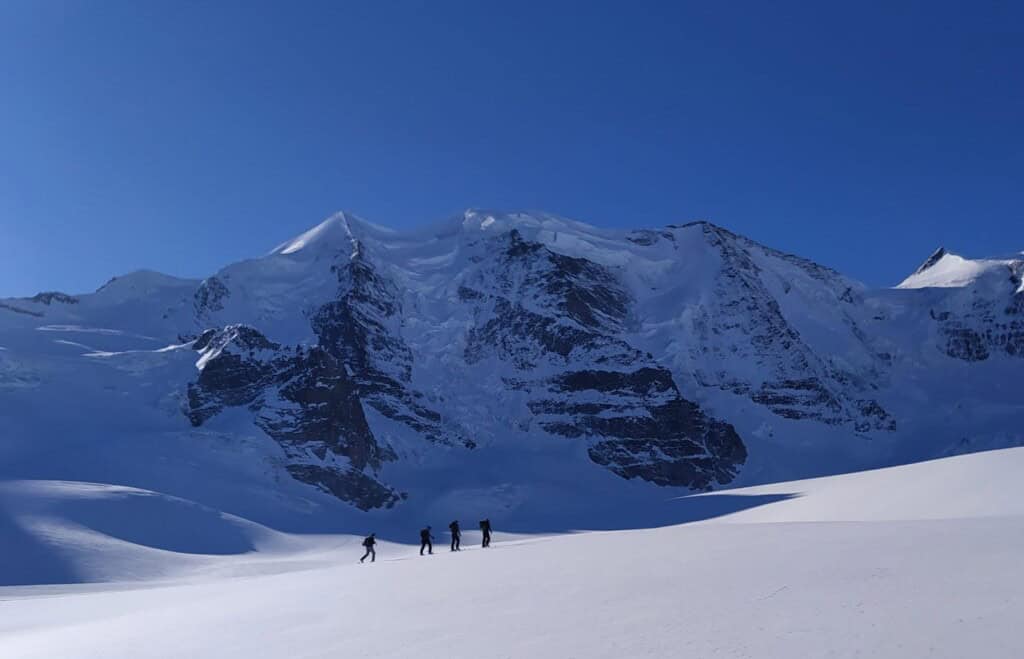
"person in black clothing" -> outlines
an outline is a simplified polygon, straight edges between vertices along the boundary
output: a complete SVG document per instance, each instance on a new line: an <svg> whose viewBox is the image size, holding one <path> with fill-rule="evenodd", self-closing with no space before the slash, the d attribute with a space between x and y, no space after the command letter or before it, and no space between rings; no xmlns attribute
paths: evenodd
<svg viewBox="0 0 1024 659"><path fill-rule="evenodd" d="M461 535L459 523L456 519L449 526L451 533L451 551L460 551L460 545Z"/></svg>
<svg viewBox="0 0 1024 659"><path fill-rule="evenodd" d="M367 556L371 556L371 562L375 562L375 533L371 533L368 537L365 538L362 544L367 550L360 560L361 564Z"/></svg>
<svg viewBox="0 0 1024 659"><path fill-rule="evenodd" d="M432 554L432 543L433 537L431 533L431 528L429 525L421 530L420 533L421 541L420 554L422 557L424 549L427 549L429 554Z"/></svg>
<svg viewBox="0 0 1024 659"><path fill-rule="evenodd" d="M479 522L479 526L483 534L482 545L485 548L490 546L491 540L491 524L489 519L486 519Z"/></svg>

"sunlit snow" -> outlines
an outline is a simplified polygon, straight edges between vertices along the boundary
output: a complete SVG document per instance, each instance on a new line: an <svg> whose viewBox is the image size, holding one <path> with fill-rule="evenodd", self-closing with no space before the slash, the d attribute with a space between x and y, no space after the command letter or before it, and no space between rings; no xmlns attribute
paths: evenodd
<svg viewBox="0 0 1024 659"><path fill-rule="evenodd" d="M1024 545L1024 449L1010 449L891 469L685 498L672 502L684 524L659 528L554 536L510 536L499 531L490 550L478 549L479 534L466 534L463 551L453 555L439 533L434 556L418 557L416 546L383 542L374 563L359 564L359 536L290 536L178 499L130 488L77 483L25 482L5 485L5 529L13 522L33 543L5 547L5 565L25 559L19 552L33 551L37 562L51 559L67 573L100 576L103 584L0 588L0 655L19 658L138 659L173 657L216 657L220 659L444 656L494 658L741 656L787 659L794 657L1016 657L1024 654L1024 640L1018 629L1024 586L1020 547Z"/></svg>

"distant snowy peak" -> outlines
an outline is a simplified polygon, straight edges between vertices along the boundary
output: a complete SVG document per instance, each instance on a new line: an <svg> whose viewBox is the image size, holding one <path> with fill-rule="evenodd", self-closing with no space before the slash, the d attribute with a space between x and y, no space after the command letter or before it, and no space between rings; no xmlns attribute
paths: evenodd
<svg viewBox="0 0 1024 659"><path fill-rule="evenodd" d="M120 300L130 298L138 298L152 295L164 290L173 289L191 288L198 284L198 280L181 278L150 270L139 270L123 275L114 277L98 289L94 295L97 299L110 300Z"/></svg>
<svg viewBox="0 0 1024 659"><path fill-rule="evenodd" d="M411 274L413 279L422 279L425 274L436 275L443 269L455 270L466 265L465 259L487 258L479 251L486 247L491 239L515 233L524 241L541 245L555 253L574 258L583 258L603 266L617 268L645 267L645 261L662 260L670 255L678 256L696 249L707 249L721 240L745 240L738 236L705 222L651 229L626 230L601 228L552 214L536 211L505 212L486 209L468 209L458 215L436 224L421 228L394 230L375 225L349 212L339 212L307 231L277 246L259 261L284 259L290 263L320 261L342 263L359 255ZM709 240L703 234L723 232L717 239Z"/></svg>
<svg viewBox="0 0 1024 659"><path fill-rule="evenodd" d="M1017 256L1006 258L967 259L939 248L917 271L896 287L927 302L929 317L934 325L938 348L945 354L956 359L973 362L984 361L994 356L1024 357L1024 259Z"/></svg>
<svg viewBox="0 0 1024 659"><path fill-rule="evenodd" d="M356 240L355 232L364 227L371 227L380 231L390 231L381 227L376 227L352 214L342 211L331 216L319 224L297 236L277 246L268 255L305 255L317 254L327 251L335 251L342 250L347 248L351 250Z"/></svg>
<svg viewBox="0 0 1024 659"><path fill-rule="evenodd" d="M553 214L536 211L507 212L472 208L443 222L422 228L395 230L373 224L350 212L338 212L314 227L275 247L264 258L287 257L289 261L336 260L343 262L361 254L398 267L405 271L425 269L436 272L440 264L457 265L459 254L469 257L490 239L515 232L523 241L539 244L556 253L575 258L583 258L607 267L644 267L642 262L680 256L696 250L718 252L723 242L736 243L743 249L755 249L805 267L811 265L822 271L828 270L808 261L770 249L706 221L670 225L661 228L628 230L600 228Z"/></svg>
<svg viewBox="0 0 1024 659"><path fill-rule="evenodd" d="M1024 266L1024 255L1020 258L994 259L967 259L949 252L943 248L938 248L916 271L896 287L903 289L934 288L961 288L972 284L984 277L1008 278L1015 279L1020 287L1019 277Z"/></svg>

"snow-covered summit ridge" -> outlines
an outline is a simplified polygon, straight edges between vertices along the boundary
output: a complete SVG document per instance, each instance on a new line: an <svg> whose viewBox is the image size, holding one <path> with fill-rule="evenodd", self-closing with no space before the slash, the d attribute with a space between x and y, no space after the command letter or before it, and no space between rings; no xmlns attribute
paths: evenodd
<svg viewBox="0 0 1024 659"><path fill-rule="evenodd" d="M1024 354L1024 295L1019 294L1024 258L986 268L977 286L871 290L828 268L703 221L645 229L606 229L545 213L470 209L434 225L412 230L389 230L342 211L260 257L230 264L198 282L143 271L117 278L97 293L0 300L0 411L21 425L22 461L0 460L16 478L32 473L33 460L47 460L69 436L112 437L111 419L133 420L123 437L223 437L230 449L250 441L277 457L240 462L231 469L262 471L257 482L279 488L282 474L363 510L392 506L412 515L451 495L449 473L473 464L475 489L511 482L521 519L532 516L534 488L552 487L568 495L610 492L606 476L694 489L827 473L1022 442L1020 401L1010 393ZM915 276L932 277L967 261L941 250ZM502 466L510 456L524 466L510 471ZM437 470L439 478L427 478L421 464ZM55 412L52 401L70 401Z"/></svg>
<svg viewBox="0 0 1024 659"><path fill-rule="evenodd" d="M543 211L504 211L482 208L471 208L452 218L419 228L397 230L372 223L351 212L340 211L316 226L277 246L268 255L307 256L330 252L345 253L354 245L368 246L378 257L391 261L411 258L415 264L428 262L435 264L464 243L515 231L525 240L541 244L552 251L567 256L587 259L611 267L635 266L640 252L647 261L652 251L644 249L664 239L673 240L691 250L726 241L782 258L802 267L812 265L822 272L838 275L835 271L790 254L767 247L706 220L667 224L660 228L620 229L599 227ZM1024 251L1005 258L968 259L940 247L910 276L896 287L903 289L938 287L949 288L966 286L988 273L1019 273L1024 267ZM845 278L860 289L859 283Z"/></svg>
<svg viewBox="0 0 1024 659"><path fill-rule="evenodd" d="M944 248L939 248L912 274L896 287L903 289L932 288L960 288L971 285L982 278L991 276L999 278L1018 277L1024 268L1024 253L1017 257L1003 258L968 259L948 251Z"/></svg>
<svg viewBox="0 0 1024 659"><path fill-rule="evenodd" d="M752 248L767 255L784 259L802 267L812 266L822 272L838 273L790 254L774 250L705 220L667 224L658 228L621 229L599 227L543 211L505 211L471 207L459 214L434 224L398 230L375 225L350 212L339 212L312 228L279 245L268 253L267 258L282 257L303 260L355 257L362 249L379 261L393 265L412 278L407 283L414 288L419 288L416 282L426 272L436 274L441 270L454 270L464 266L467 258L479 257L481 246L497 237L514 233L524 241L541 245L554 253L574 258L583 258L606 267L644 272L664 269L666 261L687 257L702 258L721 251L724 243L747 249Z"/></svg>
<svg viewBox="0 0 1024 659"><path fill-rule="evenodd" d="M279 245L269 252L268 256L305 254L342 249L365 235L388 237L397 233L392 229L371 223L353 213L346 211L339 211L312 228Z"/></svg>

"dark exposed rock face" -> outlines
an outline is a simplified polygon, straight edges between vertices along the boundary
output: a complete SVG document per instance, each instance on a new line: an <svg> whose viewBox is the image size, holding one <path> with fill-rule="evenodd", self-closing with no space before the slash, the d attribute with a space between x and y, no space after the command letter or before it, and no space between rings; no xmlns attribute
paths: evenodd
<svg viewBox="0 0 1024 659"><path fill-rule="evenodd" d="M50 291L40 293L28 299L32 302L44 304L48 306L54 303L65 304L78 304L79 300L75 297L58 291Z"/></svg>
<svg viewBox="0 0 1024 659"><path fill-rule="evenodd" d="M194 425L200 425L227 407L247 406L254 414L256 424L281 445L289 459L288 470L293 477L317 486L364 509L391 506L403 496L375 478L384 462L397 458L393 450L377 441L364 414L364 403L389 419L406 425L422 437L436 443L473 448L474 444L458 428L443 424L441 415L425 402L425 396L411 387L412 354L401 338L401 305L396 288L357 252L348 263L333 268L339 284L337 299L317 308L309 321L319 340L317 346L281 346L249 327L235 326L203 332L193 347L206 355L199 378L189 387L187 414ZM196 296L197 319L230 293L215 277L205 281Z"/></svg>
<svg viewBox="0 0 1024 659"><path fill-rule="evenodd" d="M988 359L993 353L1001 353L1014 357L1024 357L1024 319L1011 317L998 319L992 318L984 322L984 328L969 327L970 319L951 320L942 325L940 332L945 340L944 351L948 356L967 361L982 361Z"/></svg>
<svg viewBox="0 0 1024 659"><path fill-rule="evenodd" d="M1006 295L1003 299L988 297L976 296L965 304L962 299L963 294L952 296L946 300L948 307L931 310L931 318L937 322L940 339L940 348L950 357L971 362L984 361L995 355L1003 354L1013 357L1024 357L1024 292L1021 288L1021 279L1024 274L1024 261L1007 268L1005 284Z"/></svg>
<svg viewBox="0 0 1024 659"><path fill-rule="evenodd" d="M484 273L484 280L496 283L497 296L467 286L460 289L460 299L475 304L475 323L468 333L464 356L470 364L492 357L512 364L522 375L508 386L531 396L528 405L539 427L551 434L587 440L590 459L627 479L637 477L663 485L687 486L699 489L730 482L747 455L744 445L731 426L708 418L696 405L682 397L669 371L619 337L628 322L630 297L613 272L591 261L556 254L539 244L525 241L514 231L494 246L501 256ZM601 369L573 370L573 363L599 364Z"/></svg>
<svg viewBox="0 0 1024 659"><path fill-rule="evenodd" d="M204 280L195 292L193 302L194 309L197 319L206 319L210 313L222 310L224 306L224 302L230 295L229 288L215 275Z"/></svg>
<svg viewBox="0 0 1024 659"><path fill-rule="evenodd" d="M627 478L639 477L663 485L685 485L698 489L707 489L714 483L728 483L735 475L736 467L746 461L746 449L731 425L708 418L695 404L681 397L669 371L655 367L643 367L631 372L603 371L575 371L548 380L548 392L560 395L557 399L539 400L530 404L532 411L545 419L552 418L561 420L541 422L542 427L557 434L598 438L588 450L592 460ZM602 404L576 402L577 396L581 398L591 392L601 394Z"/></svg>
<svg viewBox="0 0 1024 659"><path fill-rule="evenodd" d="M317 465L303 464L292 464L287 466L287 471L296 479L316 486L345 501L351 502L362 510L377 508L391 508L398 500L407 498L404 493L399 495L362 471L351 468L330 468Z"/></svg>
<svg viewBox="0 0 1024 659"><path fill-rule="evenodd" d="M280 346L269 341L254 329L243 326L233 326L218 330L206 330L193 344L193 349L207 354L208 358L196 382L189 385L187 413L192 424L197 426L220 412L223 408L253 404L262 393L264 388L271 384L276 371L274 358Z"/></svg>
<svg viewBox="0 0 1024 659"><path fill-rule="evenodd" d="M913 274L920 274L931 268L939 262L948 253L944 247L940 247L934 251L918 268Z"/></svg>
<svg viewBox="0 0 1024 659"><path fill-rule="evenodd" d="M254 329L243 326L231 326L220 330L207 330L196 341L193 347L203 355L204 363L198 379L189 386L186 413L193 425L200 425L227 407L245 406L253 412L256 425L279 443L288 459L287 469L292 476L320 487L362 509L392 506L401 496L371 475L395 455L377 443L366 421L356 387L342 362L322 348L287 348L270 341Z"/></svg>
<svg viewBox="0 0 1024 659"><path fill-rule="evenodd" d="M337 300L324 305L312 316L311 323L322 348L347 366L362 400L386 417L402 423L430 441L441 444L473 448L474 444L458 428L444 425L440 414L429 406L423 394L411 386L413 353L401 338L402 314L399 292L393 283L378 273L376 269L357 249L356 255L346 265L334 268L338 277L340 294Z"/></svg>
<svg viewBox="0 0 1024 659"><path fill-rule="evenodd" d="M952 357L966 361L982 361L988 359L990 355L988 343L985 338L975 330L964 327L959 327L954 323L948 323L942 327L941 331L945 341L945 353Z"/></svg>

